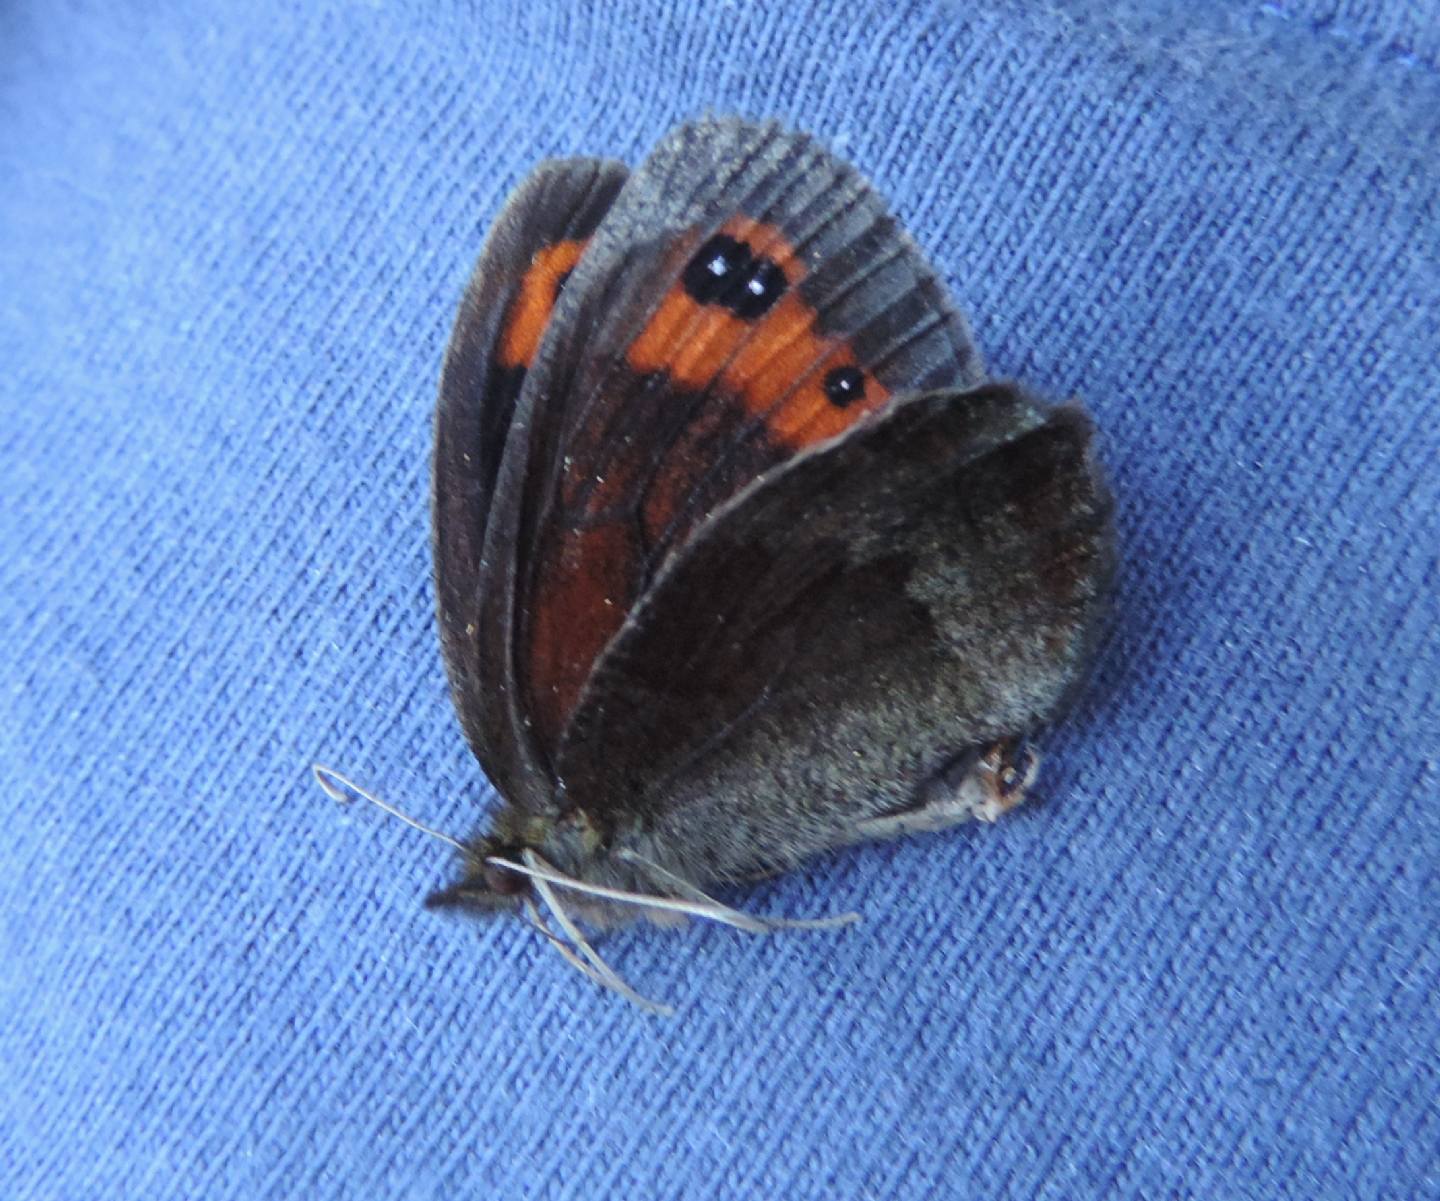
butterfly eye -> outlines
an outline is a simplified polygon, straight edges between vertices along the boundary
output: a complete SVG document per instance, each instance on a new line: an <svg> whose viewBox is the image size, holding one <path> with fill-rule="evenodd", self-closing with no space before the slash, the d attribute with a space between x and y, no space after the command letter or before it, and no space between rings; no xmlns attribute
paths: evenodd
<svg viewBox="0 0 1440 1201"><path fill-rule="evenodd" d="M856 401L864 399L865 383L863 372L850 364L832 369L826 375L823 382L823 389L828 400L838 408L845 408Z"/></svg>
<svg viewBox="0 0 1440 1201"><path fill-rule="evenodd" d="M530 886L528 880L518 873L510 871L496 864L487 862L483 867L482 874L486 888L491 892L501 896L515 896L527 892Z"/></svg>
<svg viewBox="0 0 1440 1201"><path fill-rule="evenodd" d="M682 283L687 293L698 303L725 307L743 319L752 320L766 313L787 289L788 282L781 267L769 258L754 256L749 246L730 235L717 234L706 242L692 258L682 274Z"/></svg>

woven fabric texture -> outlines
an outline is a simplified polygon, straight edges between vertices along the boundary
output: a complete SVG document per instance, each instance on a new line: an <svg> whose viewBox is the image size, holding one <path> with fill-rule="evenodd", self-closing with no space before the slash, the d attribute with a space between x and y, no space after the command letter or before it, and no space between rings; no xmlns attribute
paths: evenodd
<svg viewBox="0 0 1440 1201"><path fill-rule="evenodd" d="M0 8L0 1195L36 1198L1287 1198L1440 1196L1440 789L1440 412L1440 6L1431 1L756 4L653 0L138 5L11 0ZM660 1022L593 988L519 922L473 923L423 913L418 900L452 870L446 848L365 807L337 807L314 788L307 765L322 758L442 829L467 834L493 801L452 715L433 629L426 494L433 399L448 328L484 232L507 192L540 157L584 152L636 159L678 119L708 110L781 117L820 136L874 178L964 304L994 372L1090 404L1117 497L1122 563L1116 612L1083 703L1048 739L1040 802L999 824L841 854L735 898L776 915L860 909L867 920L844 932L756 938L712 926L624 931L604 944L621 973L680 1012Z"/></svg>

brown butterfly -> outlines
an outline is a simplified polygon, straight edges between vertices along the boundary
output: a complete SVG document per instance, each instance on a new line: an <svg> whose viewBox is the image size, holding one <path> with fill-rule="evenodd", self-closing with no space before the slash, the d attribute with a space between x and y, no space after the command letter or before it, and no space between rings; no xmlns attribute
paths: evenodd
<svg viewBox="0 0 1440 1201"><path fill-rule="evenodd" d="M1008 383L988 382L965 323L922 256L860 175L805 136L738 119L705 119L673 130L633 175L616 162L577 158L542 163L512 196L492 230L459 311L441 382L434 467L434 547L442 645L460 721L480 763L506 802L489 831L463 845L463 877L428 904L526 911L545 929L536 894L572 938L571 960L600 982L631 994L579 934L560 895L589 919L680 910L759 930L771 924L720 905L703 888L785 870L824 849L996 815L1020 801L1036 769L1023 737L1058 712L1088 659L1111 573L1111 501L1090 455L1091 424L1077 403L1054 408Z"/></svg>

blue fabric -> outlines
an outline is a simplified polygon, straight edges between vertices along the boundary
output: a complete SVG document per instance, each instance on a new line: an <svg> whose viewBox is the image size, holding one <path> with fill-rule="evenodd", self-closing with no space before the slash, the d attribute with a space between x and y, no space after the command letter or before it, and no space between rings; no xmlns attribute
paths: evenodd
<svg viewBox="0 0 1440 1201"><path fill-rule="evenodd" d="M1440 4L1375 2L743 5L630 0L394 5L121 5L14 0L0 8L0 880L0 1193L7 1197L1073 1198L1431 1196L1440 1195L1438 684ZM660 1022L589 986L521 924L445 921L417 904L451 870L445 848L368 809L336 807L309 780L312 758L334 763L442 829L468 833L490 799L451 713L433 630L426 497L432 402L448 326L485 228L510 186L546 154L640 155L671 123L706 108L782 116L819 134L871 174L955 288L995 371L1092 405L1118 498L1124 569L1113 629L1080 710L1048 739L1042 802L1002 823L837 856L743 898L768 913L864 912L849 932L759 939L713 927L625 932L605 944L619 970L681 1011Z"/></svg>

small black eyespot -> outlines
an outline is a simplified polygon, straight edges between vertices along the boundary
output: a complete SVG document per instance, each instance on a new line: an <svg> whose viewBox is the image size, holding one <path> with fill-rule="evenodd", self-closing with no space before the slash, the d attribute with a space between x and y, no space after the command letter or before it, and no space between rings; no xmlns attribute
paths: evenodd
<svg viewBox="0 0 1440 1201"><path fill-rule="evenodd" d="M557 277L554 286L554 295L557 299L563 291L571 276L572 270L566 270Z"/></svg>
<svg viewBox="0 0 1440 1201"><path fill-rule="evenodd" d="M737 316L747 320L753 320L763 315L778 301L788 287L788 282L780 266L766 257L755 261L736 299L730 306Z"/></svg>
<svg viewBox="0 0 1440 1201"><path fill-rule="evenodd" d="M692 258L682 273L681 282L691 297L699 303L725 307L743 319L752 320L766 313L787 289L788 281L778 264L767 258L754 258L751 249L743 242L726 234L717 234L706 242Z"/></svg>
<svg viewBox="0 0 1440 1201"><path fill-rule="evenodd" d="M838 408L845 408L856 401L864 399L865 381L864 374L857 368L851 365L845 365L833 369L826 374L823 383L823 389L828 400Z"/></svg>
<svg viewBox="0 0 1440 1201"><path fill-rule="evenodd" d="M724 235L717 235L706 242L692 258L682 274L682 284L691 297L701 304L719 303L724 295L733 287L736 276L749 265L751 258L748 247L735 239Z"/></svg>
<svg viewBox="0 0 1440 1201"><path fill-rule="evenodd" d="M1014 766L1008 765L998 773L998 785L1001 796L1010 796L1019 788L1023 781L1023 773Z"/></svg>

